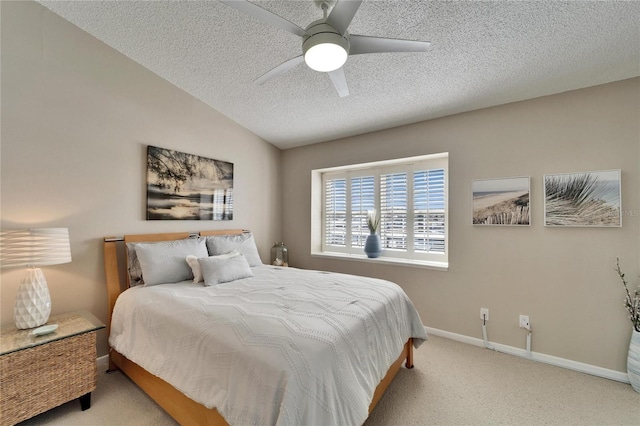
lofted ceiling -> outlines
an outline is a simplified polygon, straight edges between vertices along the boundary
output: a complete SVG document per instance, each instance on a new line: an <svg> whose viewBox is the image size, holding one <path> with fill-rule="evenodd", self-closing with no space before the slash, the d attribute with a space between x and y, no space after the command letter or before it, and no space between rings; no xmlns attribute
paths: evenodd
<svg viewBox="0 0 640 426"><path fill-rule="evenodd" d="M260 22L218 1L60 1L40 0L41 4L153 72L217 110L274 145L283 149L345 137L468 111L616 81L640 75L640 1L478 1L364 0L348 29L353 34L427 41L433 43L426 53L386 53L349 56L344 68L351 96L340 98L327 75L311 70L303 64L261 86L254 83L255 79L288 59L301 54L301 38ZM310 0L285 1L276 0L253 2L303 28L323 16L319 2Z"/></svg>

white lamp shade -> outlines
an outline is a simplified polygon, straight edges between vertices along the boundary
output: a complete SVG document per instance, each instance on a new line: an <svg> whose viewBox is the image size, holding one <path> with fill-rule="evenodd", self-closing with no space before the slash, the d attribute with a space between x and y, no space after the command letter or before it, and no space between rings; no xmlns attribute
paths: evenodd
<svg viewBox="0 0 640 426"><path fill-rule="evenodd" d="M21 282L14 306L14 319L17 329L23 329L32 328L45 324L48 320L51 309L50 295L44 275L38 266L62 264L71 262L69 233L67 228L40 228L38 229L30 229L7 231L0 233L0 263L2 267L23 266L29 267L27 276Z"/></svg>
<svg viewBox="0 0 640 426"><path fill-rule="evenodd" d="M68 228L41 228L37 229L29 229L5 231L0 234L0 262L3 267L28 266L38 266L62 264L71 262L71 255Z"/></svg>

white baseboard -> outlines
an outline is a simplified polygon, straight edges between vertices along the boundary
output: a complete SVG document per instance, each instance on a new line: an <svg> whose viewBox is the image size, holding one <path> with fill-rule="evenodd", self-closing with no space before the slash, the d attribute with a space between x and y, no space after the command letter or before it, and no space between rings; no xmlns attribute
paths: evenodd
<svg viewBox="0 0 640 426"><path fill-rule="evenodd" d="M98 357L97 360L96 359L98 370L105 369L105 371L108 367L109 361L109 355L105 355Z"/></svg>
<svg viewBox="0 0 640 426"><path fill-rule="evenodd" d="M630 383L626 373L579 362L532 351L530 357L526 350L496 343L490 342L491 345L496 351L520 357L534 361L540 362L560 367L600 377L625 383ZM427 333L436 336L447 338L456 341L480 347L485 347L484 340L450 332L429 327L425 327Z"/></svg>

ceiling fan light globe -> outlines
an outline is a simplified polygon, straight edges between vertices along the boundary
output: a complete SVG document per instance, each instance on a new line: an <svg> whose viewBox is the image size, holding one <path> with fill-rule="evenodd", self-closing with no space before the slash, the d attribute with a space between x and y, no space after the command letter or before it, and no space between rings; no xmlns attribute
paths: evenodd
<svg viewBox="0 0 640 426"><path fill-rule="evenodd" d="M313 70L321 72L331 72L343 66L347 59L347 51L341 46L331 43L321 43L309 48L305 54L304 58L307 65Z"/></svg>
<svg viewBox="0 0 640 426"><path fill-rule="evenodd" d="M321 72L330 72L340 68L346 61L348 56L349 44L347 39L335 31L331 26L321 23L311 27L307 31L312 34L303 41L303 48L304 60L311 69Z"/></svg>

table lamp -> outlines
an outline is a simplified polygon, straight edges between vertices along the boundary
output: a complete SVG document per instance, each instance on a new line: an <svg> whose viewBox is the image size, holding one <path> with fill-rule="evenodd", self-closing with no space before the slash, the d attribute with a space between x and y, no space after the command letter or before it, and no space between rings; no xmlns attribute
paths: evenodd
<svg viewBox="0 0 640 426"><path fill-rule="evenodd" d="M0 234L0 263L2 267L10 267L25 266L29 269L19 288L14 307L14 319L17 329L25 329L37 327L47 322L51 311L51 304L50 295L44 275L38 266L62 264L71 262L69 233L67 228L41 228L5 231Z"/></svg>

